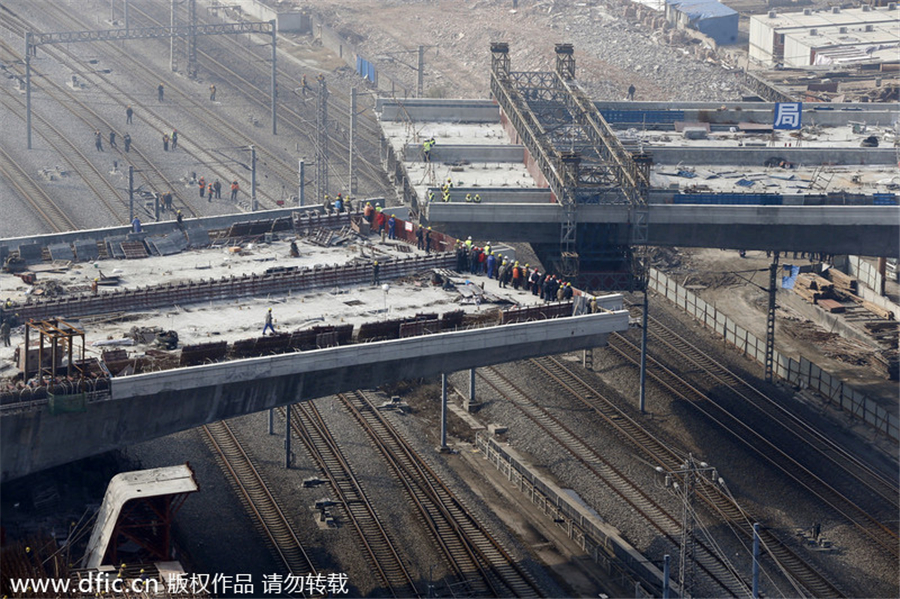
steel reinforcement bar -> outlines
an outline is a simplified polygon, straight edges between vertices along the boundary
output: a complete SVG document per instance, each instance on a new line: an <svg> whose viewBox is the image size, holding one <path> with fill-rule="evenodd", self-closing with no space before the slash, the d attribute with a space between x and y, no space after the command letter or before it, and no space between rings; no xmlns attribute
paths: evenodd
<svg viewBox="0 0 900 599"><path fill-rule="evenodd" d="M372 280L372 265L347 265L290 270L263 274L250 274L241 276L144 287L97 295L85 294L17 307L16 313L20 319L32 319L39 320L57 317L72 317L109 313L163 308L176 304L180 305L253 296L366 283ZM456 256L452 253L442 253L425 257L415 256L383 262L379 275L386 280L433 269L455 267Z"/></svg>

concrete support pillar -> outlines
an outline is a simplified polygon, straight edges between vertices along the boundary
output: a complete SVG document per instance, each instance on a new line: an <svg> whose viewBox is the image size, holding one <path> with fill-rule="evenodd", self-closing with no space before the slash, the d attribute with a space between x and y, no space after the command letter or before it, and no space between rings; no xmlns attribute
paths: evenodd
<svg viewBox="0 0 900 599"><path fill-rule="evenodd" d="M290 470L291 466L291 404L285 405L285 434L284 438L285 456L285 468Z"/></svg>
<svg viewBox="0 0 900 599"><path fill-rule="evenodd" d="M470 371L469 386L469 390L467 406L467 410L471 410L477 403L476 398L476 373L475 368L471 368Z"/></svg>
<svg viewBox="0 0 900 599"><path fill-rule="evenodd" d="M446 441L447 427L447 413L448 391L447 373L442 373L441 378L441 434L439 451L443 451L447 449Z"/></svg>
<svg viewBox="0 0 900 599"><path fill-rule="evenodd" d="M270 408L268 411L268 434L273 436L274 432L274 409Z"/></svg>

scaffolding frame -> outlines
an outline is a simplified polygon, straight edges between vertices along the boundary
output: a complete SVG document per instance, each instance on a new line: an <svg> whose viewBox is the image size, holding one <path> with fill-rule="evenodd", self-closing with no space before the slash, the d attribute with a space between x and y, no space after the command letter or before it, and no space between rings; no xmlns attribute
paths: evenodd
<svg viewBox="0 0 900 599"><path fill-rule="evenodd" d="M30 336L32 329L39 334L38 361L36 372L38 380L43 380L44 375L49 375L52 381L56 381L57 373L58 352L62 341L68 354L67 376L72 376L73 367L84 379L85 370L73 361L74 339L81 338L81 355L80 362L84 363L85 349L85 335L84 331L61 319L50 319L48 320L36 321L30 320L25 323L25 340L24 373L26 380L32 371L30 356ZM49 368L44 366L45 338L49 340L50 362Z"/></svg>

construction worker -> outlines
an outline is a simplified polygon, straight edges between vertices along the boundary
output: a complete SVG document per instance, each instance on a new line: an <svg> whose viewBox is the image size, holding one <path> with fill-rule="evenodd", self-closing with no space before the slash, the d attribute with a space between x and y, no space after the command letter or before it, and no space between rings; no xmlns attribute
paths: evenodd
<svg viewBox="0 0 900 599"><path fill-rule="evenodd" d="M426 231L424 236L425 246L425 251L430 254L431 250L432 237L431 228L432 227L428 227Z"/></svg>
<svg viewBox="0 0 900 599"><path fill-rule="evenodd" d="M178 134L177 129L173 129L171 136L172 148L173 152L177 147L178 143Z"/></svg>
<svg viewBox="0 0 900 599"><path fill-rule="evenodd" d="M453 186L453 183L451 178L448 178L447 181L446 186L448 190L452 190Z"/></svg>
<svg viewBox="0 0 900 599"><path fill-rule="evenodd" d="M91 292L94 296L98 295L98 292L99 278L94 278L91 284Z"/></svg>
<svg viewBox="0 0 900 599"><path fill-rule="evenodd" d="M168 134L164 133L162 137L164 151L168 152L169 148L169 141L170 139Z"/></svg>
<svg viewBox="0 0 900 599"><path fill-rule="evenodd" d="M435 195L433 189L429 189L427 196L427 200L429 203L433 201Z"/></svg>
<svg viewBox="0 0 900 599"><path fill-rule="evenodd" d="M272 308L269 308L266 314L265 323L262 333L262 336L265 336L267 330L271 330L272 334L275 335L276 333L273 324L273 319Z"/></svg>
<svg viewBox="0 0 900 599"><path fill-rule="evenodd" d="M364 218L370 225L372 224L375 210L371 203L367 202L363 212Z"/></svg>
<svg viewBox="0 0 900 599"><path fill-rule="evenodd" d="M301 89L304 96L306 96L306 92L311 90L309 89L311 89L308 84L306 75L304 73L301 78Z"/></svg>
<svg viewBox="0 0 900 599"><path fill-rule="evenodd" d="M424 158L425 162L431 162L431 151L435 143L436 143L433 137L424 142L423 146L423 150Z"/></svg>
<svg viewBox="0 0 900 599"><path fill-rule="evenodd" d="M127 154L130 150L132 140L130 135L127 132L123 137L124 146L124 150Z"/></svg>
<svg viewBox="0 0 900 599"><path fill-rule="evenodd" d="M378 261L376 260L373 264L373 279L372 284L375 285L379 284L380 280L379 272L380 268Z"/></svg>
<svg viewBox="0 0 900 599"><path fill-rule="evenodd" d="M222 187L220 182L217 178L213 184L213 188L216 200L217 199L221 199L221 187Z"/></svg>
<svg viewBox="0 0 900 599"><path fill-rule="evenodd" d="M140 217L135 216L131 224L132 224L134 234L135 233L141 233L142 229L141 222L139 218Z"/></svg>
<svg viewBox="0 0 900 599"><path fill-rule="evenodd" d="M166 211L170 211L172 208L172 201L173 195L171 191L167 191L163 196L163 206Z"/></svg>
<svg viewBox="0 0 900 599"><path fill-rule="evenodd" d="M239 189L239 184L237 180L234 180L231 184L231 200L232 202L236 201Z"/></svg>
<svg viewBox="0 0 900 599"><path fill-rule="evenodd" d="M449 189L445 188L442 191L442 201L445 202L450 202L451 200L450 193Z"/></svg>
<svg viewBox="0 0 900 599"><path fill-rule="evenodd" d="M465 198L465 202L470 203L472 202L472 197L471 193L466 193Z"/></svg>
<svg viewBox="0 0 900 599"><path fill-rule="evenodd" d="M176 223L178 227L182 230L184 230L183 217L182 211L179 209L176 213Z"/></svg>
<svg viewBox="0 0 900 599"><path fill-rule="evenodd" d="M0 339L3 343L5 347L9 347L11 345L10 336L11 329L10 324L8 319L4 320L2 324L0 324Z"/></svg>
<svg viewBox="0 0 900 599"><path fill-rule="evenodd" d="M335 211L340 214L344 212L344 201L341 193L339 192L336 197L334 204Z"/></svg>
<svg viewBox="0 0 900 599"><path fill-rule="evenodd" d="M471 251L471 249L473 245L473 241L471 236L468 236L467 240L464 243L465 246L467 251Z"/></svg>
<svg viewBox="0 0 900 599"><path fill-rule="evenodd" d="M635 86L632 84L628 87L627 98L629 101L633 101L636 90Z"/></svg>
<svg viewBox="0 0 900 599"><path fill-rule="evenodd" d="M394 240L396 237L395 231L396 227L396 222L395 215L391 214L387 224L388 224L388 239Z"/></svg>
<svg viewBox="0 0 900 599"><path fill-rule="evenodd" d="M116 134L115 131L110 130L108 138L110 147L115 148L117 148L116 138Z"/></svg>
<svg viewBox="0 0 900 599"><path fill-rule="evenodd" d="M213 83L209 86L210 96L210 101L215 101L216 99L216 87Z"/></svg>
<svg viewBox="0 0 900 599"><path fill-rule="evenodd" d="M480 194L476 193L473 198L474 203L480 203L481 201L481 199Z"/></svg>
<svg viewBox="0 0 900 599"><path fill-rule="evenodd" d="M323 204L323 214L332 214L332 205L329 194L325 194Z"/></svg>
<svg viewBox="0 0 900 599"><path fill-rule="evenodd" d="M126 124L133 124L133 109L131 105L126 106Z"/></svg>
<svg viewBox="0 0 900 599"><path fill-rule="evenodd" d="M208 202L211 202L213 198L214 194L214 186L212 182L210 182L207 186L207 194Z"/></svg>
<svg viewBox="0 0 900 599"><path fill-rule="evenodd" d="M417 249L422 250L424 249L424 229L421 225L417 228L416 233Z"/></svg>
<svg viewBox="0 0 900 599"><path fill-rule="evenodd" d="M164 98L164 87L163 83L160 82L157 88L158 94L158 102L163 102Z"/></svg>
<svg viewBox="0 0 900 599"><path fill-rule="evenodd" d="M97 150L102 152L103 151L102 140L102 136L99 130L95 130L95 146Z"/></svg>
<svg viewBox="0 0 900 599"><path fill-rule="evenodd" d="M199 197L202 198L205 196L206 184L205 177L201 176L198 181Z"/></svg>
<svg viewBox="0 0 900 599"><path fill-rule="evenodd" d="M290 245L290 256L294 258L296 258L300 257L300 255L298 247L295 240L291 240Z"/></svg>

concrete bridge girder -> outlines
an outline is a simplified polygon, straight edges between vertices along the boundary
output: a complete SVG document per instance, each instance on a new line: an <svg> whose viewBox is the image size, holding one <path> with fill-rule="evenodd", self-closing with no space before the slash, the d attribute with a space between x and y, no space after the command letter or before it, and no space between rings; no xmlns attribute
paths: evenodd
<svg viewBox="0 0 900 599"><path fill-rule="evenodd" d="M648 245L818 252L893 257L900 257L900 209L895 206L719 206L650 204ZM428 206L427 217L429 222L450 234L470 235L474 238L508 242L552 243L557 239L562 210L557 204L478 204L434 203ZM628 244L628 208L624 205L579 205L579 223L622 224L622 244Z"/></svg>
<svg viewBox="0 0 900 599"><path fill-rule="evenodd" d="M60 464L178 432L204 424L335 393L376 386L390 382L604 345L610 332L627 330L629 319L619 294L602 297L598 303L611 312L476 329L242 360L115 378L111 380L111 398L88 403L85 412L51 415L46 407L3 414L0 418L0 480L5 481Z"/></svg>

